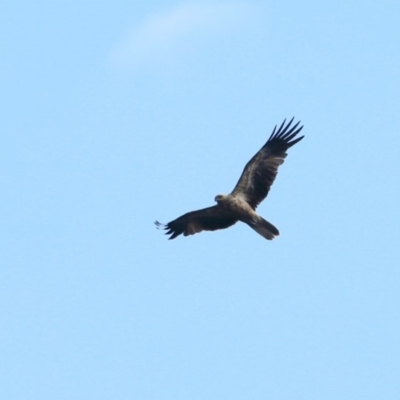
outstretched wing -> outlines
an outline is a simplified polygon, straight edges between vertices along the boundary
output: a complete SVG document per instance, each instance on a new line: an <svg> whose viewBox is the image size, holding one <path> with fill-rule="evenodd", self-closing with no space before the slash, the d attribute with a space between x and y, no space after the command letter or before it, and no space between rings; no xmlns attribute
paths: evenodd
<svg viewBox="0 0 400 400"><path fill-rule="evenodd" d="M286 151L292 146L301 140L304 136L294 139L297 134L302 130L303 126L299 127L300 121L291 127L294 118L292 118L285 126L286 118L277 131L275 127L269 139L256 155L247 163L240 178L231 194L235 196L240 197L246 201L255 209L267 195L276 177L278 171L278 167L283 163L287 155Z"/></svg>
<svg viewBox="0 0 400 400"><path fill-rule="evenodd" d="M187 213L172 221L164 225L156 221L155 223L157 227L167 230L166 234L170 234L169 239L173 239L182 234L186 236L200 232L204 230L211 231L228 228L236 223L237 219L233 217L230 213L219 206L215 205L207 208Z"/></svg>

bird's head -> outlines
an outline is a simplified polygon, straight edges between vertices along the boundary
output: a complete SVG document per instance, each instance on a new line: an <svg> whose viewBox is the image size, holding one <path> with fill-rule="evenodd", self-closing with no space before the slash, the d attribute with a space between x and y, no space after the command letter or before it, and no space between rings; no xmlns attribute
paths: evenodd
<svg viewBox="0 0 400 400"><path fill-rule="evenodd" d="M216 196L214 200L218 203L222 202L225 198L227 196L220 194Z"/></svg>

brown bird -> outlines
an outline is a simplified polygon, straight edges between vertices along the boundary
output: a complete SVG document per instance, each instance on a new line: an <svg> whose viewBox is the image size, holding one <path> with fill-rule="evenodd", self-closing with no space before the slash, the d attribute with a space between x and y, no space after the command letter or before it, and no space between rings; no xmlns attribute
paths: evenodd
<svg viewBox="0 0 400 400"><path fill-rule="evenodd" d="M276 125L267 142L246 165L239 180L231 193L227 195L218 195L214 198L218 205L187 213L164 225L156 221L157 227L167 230L166 234L171 235L168 239L173 239L182 234L186 236L195 234L204 230L211 231L228 228L240 220L245 223L266 239L270 240L279 235L278 229L255 212L256 208L266 197L277 175L278 167L282 164L287 155L286 151L305 136L295 138L304 126L299 127L300 121L291 127L294 117L286 124L286 118L278 129Z"/></svg>

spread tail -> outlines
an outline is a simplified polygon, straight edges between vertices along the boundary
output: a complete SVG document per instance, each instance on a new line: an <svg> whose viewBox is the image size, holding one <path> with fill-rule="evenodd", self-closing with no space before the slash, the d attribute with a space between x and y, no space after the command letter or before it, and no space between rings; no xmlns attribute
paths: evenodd
<svg viewBox="0 0 400 400"><path fill-rule="evenodd" d="M264 219L261 216L257 221L248 223L249 226L262 236L268 240L271 240L275 238L275 237L279 235L279 232L277 228L269 222Z"/></svg>

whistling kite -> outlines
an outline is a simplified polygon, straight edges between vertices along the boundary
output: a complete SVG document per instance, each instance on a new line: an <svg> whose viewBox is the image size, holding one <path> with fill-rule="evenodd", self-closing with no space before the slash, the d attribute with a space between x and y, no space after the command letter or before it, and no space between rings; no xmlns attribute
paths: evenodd
<svg viewBox="0 0 400 400"><path fill-rule="evenodd" d="M303 126L299 127L300 121L291 127L294 117L285 125L285 119L277 131L275 127L268 141L246 165L238 182L232 192L227 195L217 195L215 199L217 205L185 214L165 225L155 221L157 226L167 230L166 234L170 234L169 239L173 239L183 233L185 237L205 230L211 231L228 228L240 220L245 223L266 239L270 240L279 235L278 229L255 212L256 208L266 197L276 177L279 166L283 163L289 148L301 140L304 136L294 139L298 133L302 130Z"/></svg>

